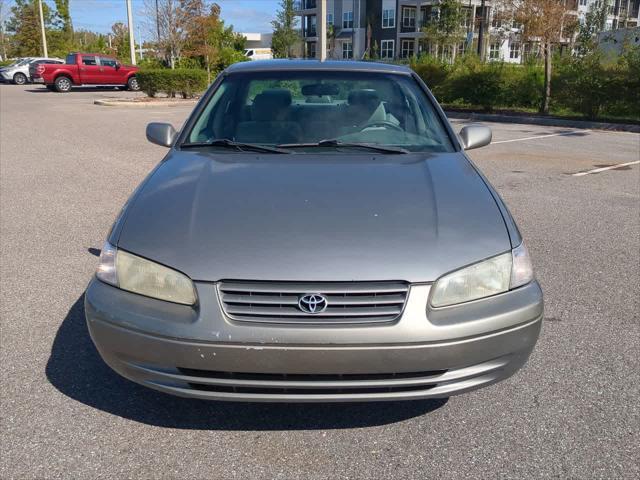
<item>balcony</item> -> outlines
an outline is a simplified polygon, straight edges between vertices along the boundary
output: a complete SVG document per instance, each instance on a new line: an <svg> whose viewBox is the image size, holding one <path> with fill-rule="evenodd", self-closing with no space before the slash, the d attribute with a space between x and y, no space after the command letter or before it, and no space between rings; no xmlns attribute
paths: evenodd
<svg viewBox="0 0 640 480"><path fill-rule="evenodd" d="M306 10L314 9L317 8L317 0L296 0L294 3L294 11L299 12Z"/></svg>

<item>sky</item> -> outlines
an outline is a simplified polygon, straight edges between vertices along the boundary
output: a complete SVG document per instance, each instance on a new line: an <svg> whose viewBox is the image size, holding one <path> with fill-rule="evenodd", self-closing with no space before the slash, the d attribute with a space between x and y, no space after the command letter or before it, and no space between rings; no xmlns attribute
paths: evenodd
<svg viewBox="0 0 640 480"><path fill-rule="evenodd" d="M273 19L279 3L279 0L215 0L221 7L221 16L227 25L232 24L237 32L257 32L261 33L270 32L272 28L270 23ZM85 29L103 33L110 32L112 24L119 21L126 23L127 17L125 0L70 0L72 21L75 29ZM144 16L145 4L155 5L155 0L132 0L135 32L136 38L153 38L150 32L152 28ZM44 0L47 4L55 5L53 0Z"/></svg>

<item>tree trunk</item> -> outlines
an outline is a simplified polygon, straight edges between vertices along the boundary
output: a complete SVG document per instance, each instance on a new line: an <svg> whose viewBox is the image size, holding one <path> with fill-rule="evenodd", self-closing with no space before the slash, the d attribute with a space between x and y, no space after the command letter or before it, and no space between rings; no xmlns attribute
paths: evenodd
<svg viewBox="0 0 640 480"><path fill-rule="evenodd" d="M545 114L549 113L550 100L551 94L551 85L552 63L552 59L551 44L547 41L544 46L544 60L545 64L544 69L544 86L543 101L541 107L541 113Z"/></svg>

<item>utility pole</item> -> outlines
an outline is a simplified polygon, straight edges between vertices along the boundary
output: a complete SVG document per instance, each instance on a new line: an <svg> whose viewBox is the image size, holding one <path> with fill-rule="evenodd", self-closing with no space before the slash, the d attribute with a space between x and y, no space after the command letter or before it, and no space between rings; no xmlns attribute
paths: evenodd
<svg viewBox="0 0 640 480"><path fill-rule="evenodd" d="M43 13L42 0L38 0L39 8L39 12L41 28L41 32L43 49L43 56L48 59L48 52L47 45L46 36Z"/></svg>
<svg viewBox="0 0 640 480"><path fill-rule="evenodd" d="M142 44L142 40L139 24L138 27L138 35L139 47L138 52L141 59L143 58Z"/></svg>
<svg viewBox="0 0 640 480"><path fill-rule="evenodd" d="M317 25L318 31L318 39L319 39L316 50L316 56L320 61L326 60L327 42L327 25L326 21L327 13L327 0L320 0L318 15L319 19L319 25Z"/></svg>
<svg viewBox="0 0 640 480"><path fill-rule="evenodd" d="M127 8L128 26L129 36L130 56L132 65L136 65L135 47L133 22L131 0L126 0Z"/></svg>
<svg viewBox="0 0 640 480"><path fill-rule="evenodd" d="M159 47L160 41L160 28L159 9L158 0L155 0L156 19L157 37L157 41Z"/></svg>
<svg viewBox="0 0 640 480"><path fill-rule="evenodd" d="M477 53L481 60L484 60L484 51L483 47L484 39L485 17L485 0L481 0L481 15L479 28L478 39Z"/></svg>

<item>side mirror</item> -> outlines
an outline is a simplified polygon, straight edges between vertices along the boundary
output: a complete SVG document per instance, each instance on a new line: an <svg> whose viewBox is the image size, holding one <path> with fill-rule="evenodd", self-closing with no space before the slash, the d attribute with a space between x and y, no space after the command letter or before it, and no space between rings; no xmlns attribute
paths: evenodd
<svg viewBox="0 0 640 480"><path fill-rule="evenodd" d="M469 150L485 146L491 143L492 137L492 132L489 127L478 125L470 125L464 127L460 130L459 135L465 150Z"/></svg>
<svg viewBox="0 0 640 480"><path fill-rule="evenodd" d="M121 68L121 66L120 62L116 62L115 67L116 71L117 70Z"/></svg>
<svg viewBox="0 0 640 480"><path fill-rule="evenodd" d="M146 137L149 142L166 147L171 147L176 136L177 132L171 124L165 123L152 122L147 125L146 130Z"/></svg>

